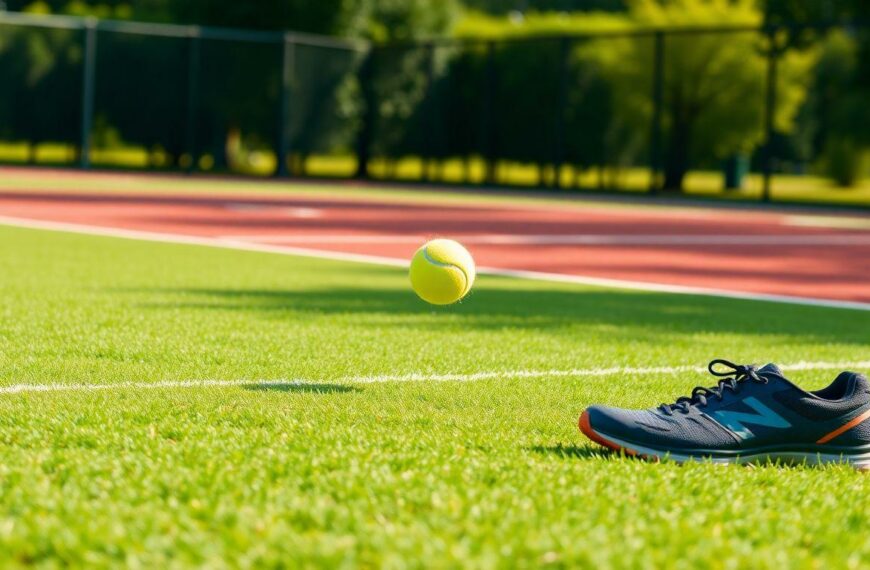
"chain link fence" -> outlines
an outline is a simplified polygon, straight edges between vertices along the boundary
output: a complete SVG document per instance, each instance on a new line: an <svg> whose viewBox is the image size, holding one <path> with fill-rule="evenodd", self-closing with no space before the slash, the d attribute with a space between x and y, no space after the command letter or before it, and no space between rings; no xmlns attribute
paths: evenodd
<svg viewBox="0 0 870 570"><path fill-rule="evenodd" d="M285 176L345 178L646 193L682 192L707 196L870 204L870 188L864 185L866 140L854 132L870 126L870 111L861 102L860 68L867 30L854 27L796 29L747 27L650 30L563 37L528 37L497 40L443 40L382 46L303 34L248 31L0 13L0 162Z"/></svg>

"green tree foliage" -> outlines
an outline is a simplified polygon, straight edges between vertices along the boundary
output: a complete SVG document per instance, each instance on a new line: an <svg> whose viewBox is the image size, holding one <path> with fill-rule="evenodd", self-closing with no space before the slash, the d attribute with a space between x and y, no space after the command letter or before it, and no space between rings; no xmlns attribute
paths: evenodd
<svg viewBox="0 0 870 570"><path fill-rule="evenodd" d="M634 28L725 24L758 26L763 16L750 1L682 0L667 3L639 0L630 4L629 15L581 15L529 14L522 21L473 15L463 20L456 33L465 38L528 40L502 43L491 53L478 49L462 50L435 80L441 85L473 85L470 93L457 88L436 90L447 113L447 133L466 133L463 145L443 145L466 152L500 159L544 164L563 160L580 168L597 167L612 170L646 162L652 110L653 45L651 36L572 40L566 55L561 41L545 38L556 34L627 30ZM664 99L665 186L679 190L690 167L714 166L731 154L750 151L762 141L768 45L759 33L707 34L669 35L666 43ZM809 55L789 54L780 58L776 127L787 131L805 92L805 78ZM429 112L439 105L419 106Z"/></svg>
<svg viewBox="0 0 870 570"><path fill-rule="evenodd" d="M360 126L362 107L360 88L357 73L365 54L361 51L341 50L325 50L316 46L300 46L295 47L292 53L292 72L289 100L289 119L286 126L292 157L292 172L300 175L305 174L305 158L310 154L353 153L356 135Z"/></svg>
<svg viewBox="0 0 870 570"><path fill-rule="evenodd" d="M866 15L870 8L870 4L865 0L766 0L763 3L766 23L775 25L792 24L812 24L842 22L859 20Z"/></svg>
<svg viewBox="0 0 870 570"><path fill-rule="evenodd" d="M664 67L664 139L665 145L664 188L679 190L689 169L694 166L711 166L731 154L751 151L763 138L763 118L766 83L766 54L771 48L765 38L754 32L737 32L724 34L688 33L666 36ZM586 56L600 62L614 89L618 107L628 110L627 116L640 119L636 126L639 130L648 125L652 108L645 94L653 83L649 44L632 40L622 40L597 53L590 53ZM637 0L631 4L630 16L637 25L653 27L705 25L759 25L762 16L750 0L677 0L663 4L652 0ZM805 78L809 59L793 52L779 57L776 120L777 129L788 130L805 93Z"/></svg>
<svg viewBox="0 0 870 570"><path fill-rule="evenodd" d="M351 0L346 3L343 24L344 34L371 39L376 42L403 41L447 35L459 14L459 0Z"/></svg>
<svg viewBox="0 0 870 570"><path fill-rule="evenodd" d="M291 29L316 33L338 33L347 8L352 8L353 0L7 0L7 9L17 11L21 10L78 15L91 15L104 18L115 18L167 23L190 24L256 29Z"/></svg>
<svg viewBox="0 0 870 570"><path fill-rule="evenodd" d="M278 126L281 45L240 46L215 40L203 40L199 108L196 117L198 149L220 159L230 139L243 141L247 147L273 147L282 132L289 135L291 148L297 155L351 148L366 104L370 104L372 152L381 156L478 156L543 165L558 162L610 171L647 163L652 112L652 36L562 40L554 36L676 26L760 25L765 17L771 22L818 16L817 7L833 3L771 0L764 15L753 0L631 0L627 13L525 13L508 17L466 12L461 19L458 0L302 0L245 2L225 0L39 0L38 4L9 0L10 8L27 5L33 10L265 29L289 28L367 38L377 42L416 41L450 33L468 42L460 46L378 48L368 69L370 99L357 79L361 55L300 46L293 54L289 123ZM698 33L666 36L664 76L664 130L665 186L679 190L689 168L714 167L732 153L750 153L762 140L768 37L754 32L718 34ZM97 81L97 120L127 142L161 148L177 159L185 148L184 128L190 112L186 101L188 39L119 38L101 31ZM776 127L782 139L795 129L797 110L806 157L870 145L861 96L867 78L864 36L857 32L828 38L820 53L805 38L783 37L792 48L779 56ZM30 39L9 34L0 37L0 79L22 88L5 90L2 98L39 101L51 110L31 119L11 115L12 103L0 103L0 137L24 136L36 140L76 140L78 103L71 97L52 107L56 93L80 81L80 38L74 33L64 44L50 34ZM833 16L855 15L860 0L846 0ZM498 2L484 2L486 8L499 13ZM805 96L812 77L812 94Z"/></svg>
<svg viewBox="0 0 870 570"><path fill-rule="evenodd" d="M812 73L812 83L807 100L799 116L799 128L796 136L807 160L820 156L820 165L825 173L840 186L851 186L865 173L867 149L870 144L870 117L866 103L867 92L862 85L859 39L843 31L836 30L827 34L818 50L819 55Z"/></svg>
<svg viewBox="0 0 870 570"><path fill-rule="evenodd" d="M138 144L150 149L160 149L170 157L170 164L175 165L185 150L186 139L185 128L188 118L187 86L188 78L187 61L190 42L184 38L142 36L116 33L101 33L98 38L95 108L99 124L110 126L125 142ZM136 73L128 73L129 69L135 69Z"/></svg>
<svg viewBox="0 0 870 570"><path fill-rule="evenodd" d="M626 9L625 0L464 0L463 4L469 8L491 14L502 15L514 12L524 13L531 10L537 12L569 12L592 11L622 11Z"/></svg>
<svg viewBox="0 0 870 570"><path fill-rule="evenodd" d="M424 96L406 120L394 122L395 129L380 129L378 151L392 156L418 153L437 158L480 156L488 159L492 176L496 161L513 161L539 164L539 173L544 173L543 165L558 162L570 163L580 168L603 164L614 147L610 91L593 65L582 65L575 55L578 44L552 36L566 33L626 29L625 20L615 16L590 15L564 17L537 13L519 22L472 13L461 20L456 30L457 36L468 41L456 46L441 46L430 55L431 69L424 64L418 68L421 79L418 85ZM427 68L432 77L425 78ZM387 142L386 133L393 133ZM406 128L404 135L397 130Z"/></svg>
<svg viewBox="0 0 870 570"><path fill-rule="evenodd" d="M164 0L165 8L159 9L156 0L151 0L151 10L168 13L173 22L240 28L261 29L291 29L319 33L333 33L338 32L346 0L280 0L263 1L215 0Z"/></svg>
<svg viewBox="0 0 870 570"><path fill-rule="evenodd" d="M424 99L431 98L431 80L435 62L435 54L424 46L410 45L406 47L376 48L363 69L366 83L362 90L367 117L371 124L363 136L370 140L372 154L384 156L398 156L432 148L429 134L418 131L430 124L420 115L431 107ZM454 0L360 0L355 11L359 23L351 33L373 40L376 46L386 42L405 42L446 35L451 28L458 13L459 4Z"/></svg>
<svg viewBox="0 0 870 570"><path fill-rule="evenodd" d="M81 54L79 34L68 30L27 28L14 26L1 26L0 31L0 119L0 137L9 140L21 140L31 143L31 152L40 141L77 141L79 134L81 99Z"/></svg>
<svg viewBox="0 0 870 570"><path fill-rule="evenodd" d="M376 41L403 40L444 34L454 22L459 12L459 0L6 0L8 10L95 16L103 18L130 19L142 21L265 30L291 30L315 33L369 38Z"/></svg>
<svg viewBox="0 0 870 570"><path fill-rule="evenodd" d="M840 186L852 186L866 171L866 157L870 141L870 113L865 102L870 98L870 29L858 25L847 32L822 28L788 29L789 47L798 50L819 50L820 57L813 71L813 82L807 102L801 112L798 139L807 158L821 157L819 167ZM766 19L771 24L829 23L855 21L865 21L870 11L870 3L865 0L766 0Z"/></svg>

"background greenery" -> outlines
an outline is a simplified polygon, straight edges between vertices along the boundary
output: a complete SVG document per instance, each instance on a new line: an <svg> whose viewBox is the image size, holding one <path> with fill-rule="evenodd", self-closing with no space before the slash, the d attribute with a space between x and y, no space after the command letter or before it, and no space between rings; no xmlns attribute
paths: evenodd
<svg viewBox="0 0 870 570"><path fill-rule="evenodd" d="M621 33L656 27L758 27L765 23L816 23L860 18L861 3L812 3L700 0L602 2L584 10L567 1L530 6L510 1L460 2L428 0L357 0L232 2L155 0L91 2L8 1L9 9L96 15L115 18L267 29L293 29L382 42L418 41L437 36L453 37L459 42L431 47L424 43L378 51L369 63L361 51L299 46L293 56L288 120L280 126L281 46L203 40L199 60L199 103L193 119L187 96L190 43L182 38L154 38L106 32L99 33L96 118L93 139L96 149L143 148L152 167L189 167L259 173L278 167L274 152L283 131L293 152L286 160L292 174L307 174L318 157L352 155L361 136L384 167L371 169L382 177L394 177L403 159L427 157L419 177L443 179L447 162L464 161L467 181L474 181L472 162L489 158L481 179L514 182L499 169L507 163L531 166L535 184L593 179L599 188L623 188L631 171L649 165L653 70L653 39L649 36L561 40L564 35ZM843 27L821 30L801 27L770 36L758 32L690 33L666 36L663 75L663 185L683 190L690 170L719 170L725 161L740 159L758 171L764 158L764 112L768 53L777 53L777 102L774 115L776 169L782 173L823 175L843 187L855 186L867 172L870 114L863 103L870 92L867 78L867 28ZM80 126L81 32L6 26L0 40L0 80L8 87L0 91L0 140L27 144L26 160L37 161L38 148L47 143L68 143L67 161L74 161ZM193 135L183 128L191 120Z"/></svg>

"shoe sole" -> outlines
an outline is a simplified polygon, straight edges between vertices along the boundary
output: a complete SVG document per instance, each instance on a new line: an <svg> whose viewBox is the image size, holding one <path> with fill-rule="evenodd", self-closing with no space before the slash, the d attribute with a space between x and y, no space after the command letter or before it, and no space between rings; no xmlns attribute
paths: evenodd
<svg viewBox="0 0 870 570"><path fill-rule="evenodd" d="M681 453L642 446L632 443L626 442L595 430L591 425L588 412L584 411L581 415L578 423L580 431L592 441L612 450L651 461L669 460L679 463L692 462L709 462L717 464L748 464L771 461L776 461L814 465L837 463L848 464L860 471L870 471L870 452L864 452L851 455L841 454L827 454L816 452L778 451L768 451L732 456L714 456L704 452L692 453Z"/></svg>

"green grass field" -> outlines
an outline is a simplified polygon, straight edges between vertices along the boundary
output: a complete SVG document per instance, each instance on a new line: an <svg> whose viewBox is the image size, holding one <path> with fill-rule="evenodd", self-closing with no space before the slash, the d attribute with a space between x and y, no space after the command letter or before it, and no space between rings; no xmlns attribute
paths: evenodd
<svg viewBox="0 0 870 570"><path fill-rule="evenodd" d="M870 562L870 476L842 467L673 465L647 463L606 453L580 437L575 422L582 407L595 402L634 406L652 406L713 382L701 373L517 377L516 371L703 365L712 357L778 362L866 360L870 349L868 313L700 297L621 291L483 276L466 303L438 310L416 300L401 269L200 247L150 243L0 227L0 384L106 384L186 380L250 380L250 385L0 393L0 566L289 567L504 567L861 568ZM477 381L347 381L351 377L489 373L506 374ZM834 371L801 371L792 376L811 388L826 384ZM257 385L256 380L307 380L297 384Z"/></svg>

